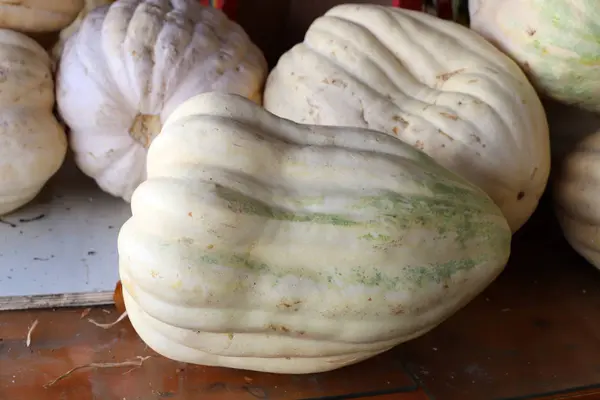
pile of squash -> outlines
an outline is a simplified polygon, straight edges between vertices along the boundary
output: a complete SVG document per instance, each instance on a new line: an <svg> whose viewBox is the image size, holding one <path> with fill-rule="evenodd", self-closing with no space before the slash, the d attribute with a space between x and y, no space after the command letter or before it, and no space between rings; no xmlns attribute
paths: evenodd
<svg viewBox="0 0 600 400"><path fill-rule="evenodd" d="M201 6L197 0L31 1L0 3L0 142L0 213L6 214L26 205L61 167L69 146L78 167L95 181L102 190L131 203L132 216L121 228L118 241L119 268L128 315L140 337L157 352L178 361L280 373L310 373L335 369L364 360L433 329L479 294L501 273L509 257L512 237L534 213L550 177L550 135L541 94L599 111L600 99L593 83L600 78L598 13L590 1L548 0L470 1L471 28L421 12L367 4L337 5L311 24L302 42L289 49L270 72L264 56L240 26L218 10ZM570 159L557 187L561 221L574 246L594 261L594 246L587 242L600 223L600 206L596 206L593 165L600 138L592 138ZM26 34L61 30L59 42L49 52Z"/></svg>

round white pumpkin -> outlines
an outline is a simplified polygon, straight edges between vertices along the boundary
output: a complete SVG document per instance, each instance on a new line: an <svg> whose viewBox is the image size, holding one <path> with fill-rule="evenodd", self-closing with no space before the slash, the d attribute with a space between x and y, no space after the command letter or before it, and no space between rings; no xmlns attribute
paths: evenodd
<svg viewBox="0 0 600 400"><path fill-rule="evenodd" d="M548 127L543 107L534 89L516 64L473 31L456 23L445 21L424 13L383 6L346 4L334 7L310 26L303 41L283 55L268 77L264 95L264 108L278 115L301 123L361 127L382 131L399 138L424 151L443 165L484 189L503 211L513 231L518 230L533 213L546 186L550 167L550 152Z"/></svg>
<svg viewBox="0 0 600 400"><path fill-rule="evenodd" d="M0 0L0 28L8 29L25 32L50 32L57 31L67 26L74 20L84 4L84 0Z"/></svg>
<svg viewBox="0 0 600 400"><path fill-rule="evenodd" d="M50 178L58 171L64 160L67 148L67 140L63 129L54 116L53 112L54 100L54 84L51 72L51 60L45 50L36 42L23 34L0 28L0 210L0 215L7 214L28 203L36 196Z"/></svg>
<svg viewBox="0 0 600 400"><path fill-rule="evenodd" d="M556 100L600 113L600 2L596 0L469 0L470 28L476 31L518 62L539 91Z"/></svg>
<svg viewBox="0 0 600 400"><path fill-rule="evenodd" d="M241 27L226 17L220 10L201 6L197 0L120 0L107 7L96 8L85 17L79 29L67 40L59 65L57 79L57 101L60 114L70 129L70 141L77 164L82 171L93 178L104 191L129 201L133 191L145 177L147 147L160 130L162 123L176 106L193 95L209 91L229 92L242 95L260 103L268 66L262 53L251 41Z"/></svg>
<svg viewBox="0 0 600 400"><path fill-rule="evenodd" d="M588 136L580 142L574 150L565 156L561 163L560 168L553 183L553 191L556 213L565 237L574 249L596 267L600 269L600 134L600 130L593 134Z"/></svg>
<svg viewBox="0 0 600 400"><path fill-rule="evenodd" d="M269 113L243 97L212 92L196 96L179 106L171 115L148 152L148 179L135 190L131 203L132 217L122 226L118 239L119 265L125 303L130 320L141 339L161 355L183 362L279 373L312 373L335 369L364 360L429 331L474 298L500 274L510 254L511 231L501 211L483 191L440 166L433 159L403 142L379 132L356 128L299 125Z"/></svg>

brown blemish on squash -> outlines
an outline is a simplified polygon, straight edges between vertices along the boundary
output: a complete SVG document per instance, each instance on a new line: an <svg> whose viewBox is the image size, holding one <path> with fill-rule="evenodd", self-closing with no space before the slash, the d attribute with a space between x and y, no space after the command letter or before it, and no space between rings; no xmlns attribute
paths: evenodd
<svg viewBox="0 0 600 400"><path fill-rule="evenodd" d="M534 36L536 33L536 29L531 28L527 28L526 32L528 36Z"/></svg>
<svg viewBox="0 0 600 400"><path fill-rule="evenodd" d="M271 330L275 332L279 332L288 333L290 332L290 329L285 326L281 325L278 326L276 325L271 324L267 327Z"/></svg>
<svg viewBox="0 0 600 400"><path fill-rule="evenodd" d="M478 81L478 79L472 79L467 82L468 83L477 83Z"/></svg>
<svg viewBox="0 0 600 400"><path fill-rule="evenodd" d="M481 143L481 139L478 135L474 134L471 134L471 136L474 140L475 142L480 143Z"/></svg>
<svg viewBox="0 0 600 400"><path fill-rule="evenodd" d="M282 309L289 309L302 303L302 301L297 300L292 302L284 300L282 300L277 306L277 308ZM297 306L294 310L295 311L297 311L298 310Z"/></svg>
<svg viewBox="0 0 600 400"><path fill-rule="evenodd" d="M450 141L454 141L454 139L449 135L440 129L438 129L438 133L439 133L444 136L447 137Z"/></svg>
<svg viewBox="0 0 600 400"><path fill-rule="evenodd" d="M444 82L448 80L452 77L464 71L465 69L466 68L462 68L457 70L442 74L436 76L437 79L442 81Z"/></svg>
<svg viewBox="0 0 600 400"><path fill-rule="evenodd" d="M440 112L439 114L442 116L455 121L458 120L458 116L456 115L445 112Z"/></svg>
<svg viewBox="0 0 600 400"><path fill-rule="evenodd" d="M396 306L391 306L390 309L392 315L397 316L405 313L404 308L400 305L394 305Z"/></svg>
<svg viewBox="0 0 600 400"><path fill-rule="evenodd" d="M524 191L520 191L517 195L517 200L521 200L525 197L525 193Z"/></svg>
<svg viewBox="0 0 600 400"><path fill-rule="evenodd" d="M153 139L159 134L162 127L160 117L159 115L138 114L135 118L129 130L129 134L134 140L147 149L150 145Z"/></svg>
<svg viewBox="0 0 600 400"><path fill-rule="evenodd" d="M396 126L392 128L392 132L397 136L398 134L398 130L399 132L398 126L397 128Z"/></svg>
<svg viewBox="0 0 600 400"><path fill-rule="evenodd" d="M405 127L409 125L408 121L402 117L398 115L395 115L392 117L393 121L394 121L402 123Z"/></svg>
<svg viewBox="0 0 600 400"><path fill-rule="evenodd" d="M347 87L347 83L339 79L334 78L328 79L329 78L324 78L321 82L325 84L328 84L333 85L339 87L345 88Z"/></svg>
<svg viewBox="0 0 600 400"><path fill-rule="evenodd" d="M538 168L536 167L535 167L531 174L530 179L533 179L537 173L538 172Z"/></svg>
<svg viewBox="0 0 600 400"><path fill-rule="evenodd" d="M415 147L420 150L423 150L425 146L424 147L424 142L420 140L417 140L415 143Z"/></svg>
<svg viewBox="0 0 600 400"><path fill-rule="evenodd" d="M192 214L192 212L188 212L188 216L190 217L194 216Z"/></svg>

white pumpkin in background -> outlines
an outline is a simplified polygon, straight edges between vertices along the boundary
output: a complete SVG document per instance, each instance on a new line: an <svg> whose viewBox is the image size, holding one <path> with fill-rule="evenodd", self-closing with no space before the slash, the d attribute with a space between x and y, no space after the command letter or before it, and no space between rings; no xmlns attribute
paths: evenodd
<svg viewBox="0 0 600 400"><path fill-rule="evenodd" d="M82 22L89 12L99 7L108 5L113 3L116 0L85 0L85 4L74 21L60 32L58 42L53 46L51 51L54 62L57 63L60 59L66 40L78 30Z"/></svg>
<svg viewBox="0 0 600 400"><path fill-rule="evenodd" d="M0 28L4 28L24 32L50 32L57 31L67 26L74 20L84 4L84 0L0 0Z"/></svg>
<svg viewBox="0 0 600 400"><path fill-rule="evenodd" d="M510 254L511 231L501 211L482 190L440 166L434 160L404 142L378 132L356 128L309 126L276 117L243 97L212 92L196 96L178 107L170 116L148 152L148 179L137 188L131 202L132 216L121 228L118 239L119 267L125 303L130 320L143 341L160 354L182 362L282 373L311 373L335 369L364 360L429 331L473 299L500 274Z"/></svg>
<svg viewBox="0 0 600 400"><path fill-rule="evenodd" d="M474 32L456 23L442 20L424 13L383 6L346 4L334 7L310 26L303 41L281 56L268 78L264 94L264 107L275 114L301 123L361 127L382 131L399 138L424 151L443 165L484 189L502 210L514 232L524 224L536 208L547 183L550 166L550 152L548 127L543 107L534 89L516 63Z"/></svg>
<svg viewBox="0 0 600 400"><path fill-rule="evenodd" d="M469 0L470 27L484 37L517 62L528 75L538 90L545 95L556 100L596 112L600 112L600 2L596 0Z"/></svg>
<svg viewBox="0 0 600 400"><path fill-rule="evenodd" d="M118 0L109 7L96 8L86 16L77 32L67 40L57 73L57 99L59 113L70 129L70 141L77 164L82 171L93 178L104 191L129 201L133 191L145 178L145 160L148 146L159 132L164 121L176 106L193 95L209 91L230 92L261 102L263 84L267 74L267 63L260 49L254 45L241 27L226 17L220 10L201 6L197 0Z"/></svg>
<svg viewBox="0 0 600 400"><path fill-rule="evenodd" d="M569 153L561 161L560 169L553 182L553 191L556 213L564 235L567 240L574 249L596 267L600 269L600 129L584 139Z"/></svg>
<svg viewBox="0 0 600 400"><path fill-rule="evenodd" d="M58 171L64 160L67 148L67 140L63 129L53 114L54 98L54 84L51 72L51 60L45 50L32 39L20 33L0 28L0 215L6 214L26 204L36 196L50 178Z"/></svg>

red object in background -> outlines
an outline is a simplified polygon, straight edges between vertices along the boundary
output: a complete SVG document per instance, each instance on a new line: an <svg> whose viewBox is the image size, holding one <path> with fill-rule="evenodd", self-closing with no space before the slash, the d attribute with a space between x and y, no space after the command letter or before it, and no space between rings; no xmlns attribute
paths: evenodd
<svg viewBox="0 0 600 400"><path fill-rule="evenodd" d="M200 4L205 6L209 6L220 9L231 19L234 21L237 8L237 0L199 0Z"/></svg>
<svg viewBox="0 0 600 400"><path fill-rule="evenodd" d="M410 10L423 11L424 4L424 0L392 0L392 6Z"/></svg>

